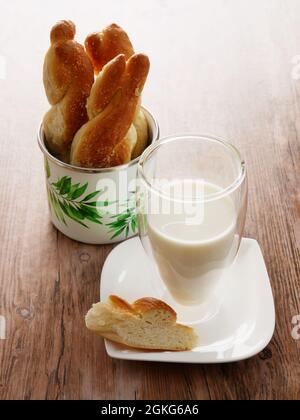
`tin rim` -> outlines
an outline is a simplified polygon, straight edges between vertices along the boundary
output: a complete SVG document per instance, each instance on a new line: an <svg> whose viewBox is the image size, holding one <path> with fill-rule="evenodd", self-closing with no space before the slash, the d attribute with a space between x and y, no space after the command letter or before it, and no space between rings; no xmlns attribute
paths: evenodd
<svg viewBox="0 0 300 420"><path fill-rule="evenodd" d="M49 152L45 144L44 137L43 127L41 122L38 132L38 143L40 148L42 152L47 158L54 163L59 166L72 171L83 173L95 174L100 173L105 173L116 172L121 170L125 170L129 168L138 164L140 156L133 160L127 164L122 165L111 168L86 168L80 167L65 163L58 159ZM156 119L150 111L147 108L143 107L142 108L146 115L150 129L152 130L152 139L149 145L150 146L159 139L160 131L158 123Z"/></svg>

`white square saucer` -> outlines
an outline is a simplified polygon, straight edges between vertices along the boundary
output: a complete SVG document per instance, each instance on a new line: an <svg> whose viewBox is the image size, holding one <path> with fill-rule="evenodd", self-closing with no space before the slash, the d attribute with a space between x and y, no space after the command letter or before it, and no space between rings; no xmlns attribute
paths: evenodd
<svg viewBox="0 0 300 420"><path fill-rule="evenodd" d="M178 321L194 327L199 336L199 347L187 352L158 352L130 349L106 340L106 349L109 356L116 359L143 361L183 363L225 363L234 362L250 358L262 351L270 342L274 333L275 325L275 312L273 296L267 271L259 245L255 240L243 239L241 245L239 253L233 265L225 272L223 281L222 297L206 306L189 308L176 304L166 290L162 282L158 277L138 238L133 238L117 246L108 257L103 268L101 279L101 299L106 301L110 294L118 295L131 303L142 297L154 297L162 299L171 305L176 311L178 315Z"/></svg>

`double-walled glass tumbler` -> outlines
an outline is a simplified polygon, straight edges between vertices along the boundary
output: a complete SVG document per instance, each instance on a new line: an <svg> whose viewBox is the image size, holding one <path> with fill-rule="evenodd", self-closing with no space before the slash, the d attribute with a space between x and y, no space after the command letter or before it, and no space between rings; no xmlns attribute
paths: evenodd
<svg viewBox="0 0 300 420"><path fill-rule="evenodd" d="M175 301L183 305L197 305L208 301L220 280L225 268L232 264L238 252L244 228L247 204L247 180L245 164L238 151L234 146L220 139L208 136L185 136L163 139L147 149L139 162L138 173L137 212L140 238L147 253L155 263L161 278Z"/></svg>

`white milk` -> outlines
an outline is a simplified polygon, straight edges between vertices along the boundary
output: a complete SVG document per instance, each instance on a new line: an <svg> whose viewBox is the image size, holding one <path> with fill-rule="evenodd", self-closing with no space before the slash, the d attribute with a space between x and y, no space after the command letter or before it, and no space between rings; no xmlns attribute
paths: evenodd
<svg viewBox="0 0 300 420"><path fill-rule="evenodd" d="M188 207L183 211L178 211L181 207L177 208L177 215L173 208L169 214L150 214L148 221L148 244L155 259L161 276L173 297L177 302L186 305L202 303L209 298L219 279L222 269L232 261L238 247L235 238L236 216L233 202L228 196L219 199L197 204L197 217L191 218L191 214L186 215L186 209L189 213L192 209ZM202 183L201 186L204 197L208 198L212 194L218 193L221 189L212 184ZM188 182L194 184L189 186L189 192L193 188L199 191L199 185L195 185L196 181L185 181L185 188ZM160 197L160 202L167 210L170 200ZM164 191L170 193L175 184L164 185ZM175 198L179 197L177 193L173 193Z"/></svg>

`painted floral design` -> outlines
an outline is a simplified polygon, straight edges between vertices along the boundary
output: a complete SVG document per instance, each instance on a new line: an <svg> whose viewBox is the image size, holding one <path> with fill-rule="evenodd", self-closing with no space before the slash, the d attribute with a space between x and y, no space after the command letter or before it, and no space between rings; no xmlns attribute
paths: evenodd
<svg viewBox="0 0 300 420"><path fill-rule="evenodd" d="M47 159L45 159L45 170L47 178L47 191L51 210L60 222L67 226L68 218L88 229L87 221L100 225L106 225L111 235L111 240L125 235L127 239L131 231L136 234L137 228L137 221L135 209L135 193L131 193L131 197L125 204L123 213L116 215L111 215L108 223L103 223L103 216L109 214L109 206L117 203L112 203L106 200L102 201L98 198L107 191L104 189L87 194L89 183L82 185L78 183L74 184L71 177L65 176L59 179L55 182L50 182L51 172Z"/></svg>

